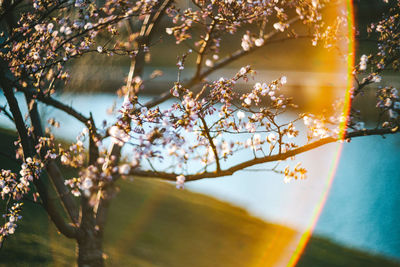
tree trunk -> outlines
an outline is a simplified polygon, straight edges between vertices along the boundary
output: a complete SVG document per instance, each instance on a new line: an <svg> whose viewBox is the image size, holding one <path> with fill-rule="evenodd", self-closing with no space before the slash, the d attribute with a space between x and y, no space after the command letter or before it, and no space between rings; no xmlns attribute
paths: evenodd
<svg viewBox="0 0 400 267"><path fill-rule="evenodd" d="M104 266L103 254L102 241L102 235L94 229L82 229L82 235L78 239L78 267L100 267Z"/></svg>
<svg viewBox="0 0 400 267"><path fill-rule="evenodd" d="M89 199L82 195L81 201L82 215L80 229L77 240L78 246L78 267L104 267L103 252L102 244L103 238L103 227L99 227L96 222L95 215L93 208L89 203Z"/></svg>

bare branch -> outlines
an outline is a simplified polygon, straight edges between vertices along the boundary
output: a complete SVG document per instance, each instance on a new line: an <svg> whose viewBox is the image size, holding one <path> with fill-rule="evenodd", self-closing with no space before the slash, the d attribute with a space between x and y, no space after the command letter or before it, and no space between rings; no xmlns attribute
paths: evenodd
<svg viewBox="0 0 400 267"><path fill-rule="evenodd" d="M40 93L36 95L34 95L28 92L25 92L28 90L24 90L24 92L29 94L31 97L35 98L41 102L56 108L70 115L87 126L88 126L90 118L86 117L72 107L64 104L61 102L49 96L46 96Z"/></svg>
<svg viewBox="0 0 400 267"><path fill-rule="evenodd" d="M203 44L200 49L199 52L198 56L196 60L197 70L196 68L195 77L196 77L200 75L201 69L205 54L208 48L212 41L212 40L211 36L217 24L217 20L213 19L205 37L203 41Z"/></svg>
<svg viewBox="0 0 400 267"><path fill-rule="evenodd" d="M206 136L213 151L215 160L216 160L216 167L217 167L216 171L219 172L221 171L220 162L219 163L219 158L216 146L215 145L213 139L210 134L210 131L205 120L201 115L200 117L200 121L201 119L204 129L204 133Z"/></svg>
<svg viewBox="0 0 400 267"><path fill-rule="evenodd" d="M12 122L14 123L14 120L11 114L7 111L6 106L5 104L4 106L0 106L0 113L3 112L6 117Z"/></svg>

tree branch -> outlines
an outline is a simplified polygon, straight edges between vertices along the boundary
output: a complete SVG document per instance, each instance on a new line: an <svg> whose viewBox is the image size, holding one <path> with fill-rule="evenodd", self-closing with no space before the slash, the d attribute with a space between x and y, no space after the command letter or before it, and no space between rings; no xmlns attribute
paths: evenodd
<svg viewBox="0 0 400 267"><path fill-rule="evenodd" d="M173 1L171 0L164 0L160 5L158 9L148 17L142 26L140 33L140 37L138 41L138 46L147 45L150 40L153 33L156 25L160 22L162 15L166 9ZM110 204L110 200L106 197L101 198L102 192L101 193L102 188L98 193L98 203L95 208L96 218L96 222L101 229L103 229L105 223L108 210ZM127 85L130 90L132 78L136 76L141 74L143 70L144 55L144 51L140 48L137 57L132 58L131 63L130 70L127 81ZM115 165L117 164L120 157L122 147L115 143L111 145L109 152L109 157L115 157L116 159ZM114 177L114 181L117 180L118 177Z"/></svg>
<svg viewBox="0 0 400 267"><path fill-rule="evenodd" d="M263 163L274 162L287 159L310 150L317 148L326 144L334 142L339 141L339 138L328 137L319 140L288 151L284 153L276 154L254 159L240 163L229 168L218 172L205 172L197 174L189 175L185 176L186 181L193 181L202 179L207 178L214 178L226 176L229 176L233 174L238 171L243 170L248 167ZM160 179L174 181L179 174L173 173L161 172L157 172L142 170L135 169L131 171L130 175L141 177L155 178ZM371 129L348 133L346 134L345 139L364 136L383 135L399 133L399 128L392 129L390 128L385 128L383 129Z"/></svg>
<svg viewBox="0 0 400 267"><path fill-rule="evenodd" d="M8 79L5 78L6 75L4 71L8 68L4 68L5 64L2 60L0 63L2 71L0 75L0 84L6 97L8 103L15 122L16 127L20 138L24 153L25 158L34 156L34 150L27 132L21 112L10 83ZM59 231L67 237L72 238L76 236L76 228L71 225L67 224L62 217L58 212L54 204L49 195L48 189L41 179L34 179L33 182L38 192L43 203L43 206L56 226Z"/></svg>
<svg viewBox="0 0 400 267"><path fill-rule="evenodd" d="M39 100L41 102L60 110L63 111L73 117L87 126L89 125L89 122L90 118L85 116L73 108L73 107L66 105L59 101L49 96L46 96L41 93L35 94L31 92L27 88L23 88L20 86L18 86L18 90L25 93L25 94L31 98Z"/></svg>
<svg viewBox="0 0 400 267"><path fill-rule="evenodd" d="M55 188L62 203L64 208L71 219L76 225L79 223L79 210L72 196L64 183L65 180L60 170L54 160L48 159L46 166L46 170ZM29 96L30 95L25 94L26 100L29 108L29 112L34 131L36 141L37 143L40 137L44 137L44 133L42 128L41 121L39 113L37 109L37 105L36 101ZM46 146L41 156L43 157L47 151L47 147Z"/></svg>
<svg viewBox="0 0 400 267"><path fill-rule="evenodd" d="M210 27L203 41L204 42L199 51L198 57L197 57L196 61L197 69L196 67L195 77L199 76L200 74L202 65L206 51L212 41L211 36L214 30L217 23L215 19L213 19L211 23Z"/></svg>
<svg viewBox="0 0 400 267"><path fill-rule="evenodd" d="M208 76L215 71L223 67L244 56L254 52L267 45L273 43L271 42L266 42L281 32L277 30L273 30L263 36L264 40L264 41L263 45L259 46L254 46L252 47L247 51L240 49L236 51L230 55L220 60L219 62L215 63L213 67L211 67L202 73L200 76L201 79L206 77ZM299 17L295 17L288 21L288 25L291 25L300 20L300 18ZM286 38L289 39L291 38Z"/></svg>
<svg viewBox="0 0 400 267"><path fill-rule="evenodd" d="M14 120L11 114L7 111L6 106L5 104L4 106L0 106L0 113L3 112L6 117L14 123Z"/></svg>
<svg viewBox="0 0 400 267"><path fill-rule="evenodd" d="M265 42L281 32L277 30L273 30L264 36L264 44L258 47L256 46L251 47L250 50L247 51L240 49L236 51L230 55L222 59L218 62L214 64L214 66L209 68L203 72L199 74L194 75L188 82L183 85L184 88L190 89L199 83L203 79L211 74L217 70L225 66L242 57L260 49L273 42ZM173 97L169 91L164 92L161 96L155 99L148 101L144 106L149 109L162 103ZM293 24L301 19L299 17L295 17L288 21L289 25Z"/></svg>
<svg viewBox="0 0 400 267"><path fill-rule="evenodd" d="M216 162L216 171L219 172L221 171L221 169L218 154L217 149L213 141L213 138L211 137L209 129L205 120L202 116L199 116L199 117L202 122L204 129L204 133L206 136L213 151Z"/></svg>

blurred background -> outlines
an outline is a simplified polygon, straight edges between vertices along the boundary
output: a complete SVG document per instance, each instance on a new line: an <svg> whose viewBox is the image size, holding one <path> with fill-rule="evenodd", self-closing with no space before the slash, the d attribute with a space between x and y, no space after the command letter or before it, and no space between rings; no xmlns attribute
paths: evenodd
<svg viewBox="0 0 400 267"><path fill-rule="evenodd" d="M271 165L261 165L246 171L241 171L230 177L204 180L188 183L185 191L178 191L172 184L142 179L120 181L121 192L113 203L107 228L105 250L109 257L107 262L109 266L226 266L286 266L295 255L305 233L316 223L314 232L297 266L400 266L400 208L400 168L400 137L395 135L386 137L371 137L359 138L345 144L330 144L298 156L295 162L283 163L293 165L300 161L308 171L307 179L284 184L282 175L264 171ZM307 38L284 41L273 40L271 44L211 75L208 80L231 76L248 63L258 72L254 80L238 85L237 90L245 92L257 81L270 81L286 75L288 82L283 89L283 94L293 96L301 112L329 112L332 103L345 94L347 74L347 43L338 43L339 50L313 47ZM125 84L124 80L129 70L130 58L96 55L92 57L85 57L70 64L71 79L56 97L86 114L92 113L98 125L104 120L112 123L113 116L106 112L114 104L117 108L123 102L113 92ZM14 263L28 266L41 265L68 266L74 257L73 243L58 235L44 214L35 204L27 203L21 227L0 251L1 265ZM148 79L155 70L163 72L162 76L148 81L141 95L142 100L150 99L171 88L177 77L176 57L187 51L188 47L175 45L175 40L160 29L155 35L158 43L153 50L143 76ZM377 19L386 7L384 1L355 1L355 17L360 34L356 39L356 61L363 54L374 50L376 42L366 41L365 29L368 23ZM41 113L48 118L55 117L61 122L61 128L54 132L62 140L74 140L81 129L79 124L59 111L41 105ZM369 124L373 124L376 115L374 93L372 88L357 105L366 115ZM1 151L11 151L14 134L9 131L13 126L3 118L0 122L2 130ZM222 46L229 52L240 48L240 38L230 36ZM400 82L396 74L387 73L381 85L390 84L396 87ZM182 76L184 80L194 72L190 58ZM329 20L345 9L345 5L327 14ZM1 167L6 169L12 163L2 156ZM0 103L6 103L1 95Z"/></svg>

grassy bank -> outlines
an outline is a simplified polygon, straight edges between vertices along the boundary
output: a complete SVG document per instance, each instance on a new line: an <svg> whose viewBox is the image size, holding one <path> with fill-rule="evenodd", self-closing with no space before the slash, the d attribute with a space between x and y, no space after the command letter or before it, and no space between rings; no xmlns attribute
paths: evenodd
<svg viewBox="0 0 400 267"><path fill-rule="evenodd" d="M105 235L105 244L104 249L107 257L106 264L110 266L270 266L278 261L281 255L296 234L292 229L264 222L249 215L243 210L209 197L184 190L177 190L173 185L155 180L137 179L133 181L120 181L121 191L112 203ZM75 243L58 234L41 207L37 204L27 202L23 212L24 217L14 236L8 239L0 252L0 266L72 266L75 261ZM399 266L390 261L340 246L325 239L313 237L300 261L298 266ZM10 153L13 138L8 134L1 133L0 149L5 153ZM0 168L7 168L14 163L1 155Z"/></svg>

